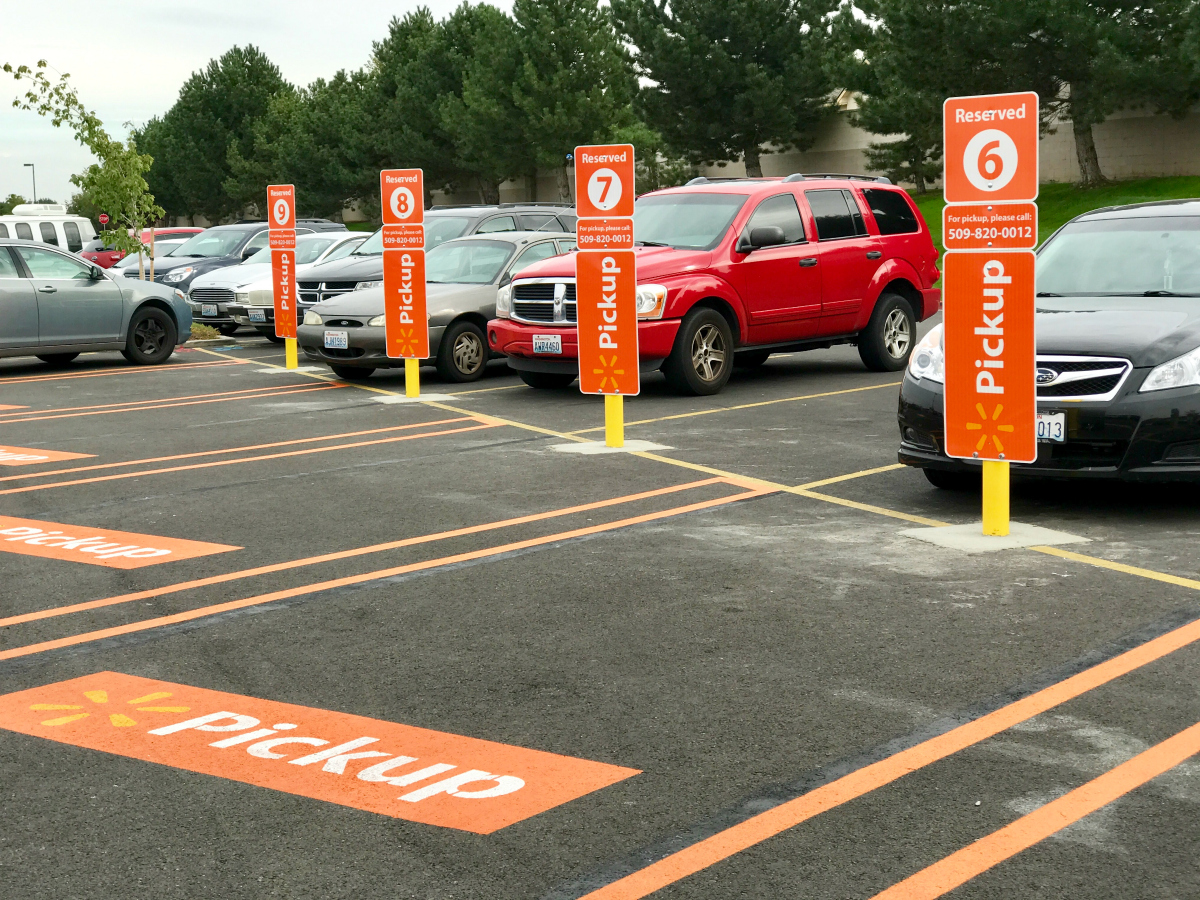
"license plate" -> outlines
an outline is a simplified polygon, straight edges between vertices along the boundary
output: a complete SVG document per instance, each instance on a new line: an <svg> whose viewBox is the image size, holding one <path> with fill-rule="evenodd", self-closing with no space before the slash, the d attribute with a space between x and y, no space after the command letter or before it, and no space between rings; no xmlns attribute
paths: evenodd
<svg viewBox="0 0 1200 900"><path fill-rule="evenodd" d="M1045 442L1066 442L1066 413L1037 413L1037 440Z"/></svg>
<svg viewBox="0 0 1200 900"><path fill-rule="evenodd" d="M537 354L557 354L561 355L562 349L561 335L556 334L552 335L533 335L533 351Z"/></svg>
<svg viewBox="0 0 1200 900"><path fill-rule="evenodd" d="M218 315L218 308L216 304L201 304L201 316L214 317Z"/></svg>
<svg viewBox="0 0 1200 900"><path fill-rule="evenodd" d="M251 322L259 322L261 323L266 322L266 311L262 309L249 309L248 312L249 318Z"/></svg>
<svg viewBox="0 0 1200 900"><path fill-rule="evenodd" d="M324 331L324 347L328 349L348 349L348 332L344 331Z"/></svg>

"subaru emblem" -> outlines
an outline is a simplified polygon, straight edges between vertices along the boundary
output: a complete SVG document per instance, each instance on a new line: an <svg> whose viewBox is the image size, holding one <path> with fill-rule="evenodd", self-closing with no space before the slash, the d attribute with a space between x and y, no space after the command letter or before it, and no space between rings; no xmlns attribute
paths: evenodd
<svg viewBox="0 0 1200 900"><path fill-rule="evenodd" d="M1052 369L1040 367L1036 369L1036 384L1041 385L1047 385L1052 383L1059 377L1059 373Z"/></svg>

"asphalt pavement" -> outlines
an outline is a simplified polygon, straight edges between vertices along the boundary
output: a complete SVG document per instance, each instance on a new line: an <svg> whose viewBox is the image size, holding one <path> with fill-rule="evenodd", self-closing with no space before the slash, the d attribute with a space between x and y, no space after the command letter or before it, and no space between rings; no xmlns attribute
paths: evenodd
<svg viewBox="0 0 1200 900"><path fill-rule="evenodd" d="M707 399L674 396L656 374L626 404L626 437L662 445L648 452L587 455L566 449L603 438L603 402L574 391L534 391L497 362L480 382L455 386L422 369L422 391L445 399L405 404L402 369L352 385L319 368L285 371L282 347L252 338L181 350L162 368L130 368L118 354L87 354L61 370L30 360L0 360L0 448L24 458L0 463L0 894L16 898L370 897L565 900L932 897L1192 897L1200 895L1200 731L1200 574L1197 490L1018 482L1012 518L1085 538L1088 542L976 554L931 545L900 532L979 521L979 496L934 490L917 471L896 466L898 374L867 373L852 347L777 356ZM369 757L295 764L306 753L363 735Z"/></svg>

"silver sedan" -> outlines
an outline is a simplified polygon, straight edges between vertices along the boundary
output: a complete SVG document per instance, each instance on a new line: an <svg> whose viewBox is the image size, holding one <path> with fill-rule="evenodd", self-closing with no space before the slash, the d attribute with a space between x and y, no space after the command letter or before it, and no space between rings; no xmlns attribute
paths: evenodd
<svg viewBox="0 0 1200 900"><path fill-rule="evenodd" d="M451 382L467 382L481 378L491 355L485 333L487 320L494 317L497 292L518 272L536 262L575 249L574 235L539 232L511 232L502 234L466 237L448 241L429 251L426 260L427 301L431 356L421 363L436 366L439 376ZM378 368L404 367L404 360L386 356L383 287L360 284L358 290L326 300L308 309L298 330L299 345L309 359L328 364L337 376L350 380L366 378Z"/></svg>

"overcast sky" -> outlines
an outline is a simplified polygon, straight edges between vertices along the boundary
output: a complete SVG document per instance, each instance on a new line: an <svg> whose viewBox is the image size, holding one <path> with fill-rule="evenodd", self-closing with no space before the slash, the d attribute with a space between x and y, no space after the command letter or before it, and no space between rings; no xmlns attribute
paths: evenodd
<svg viewBox="0 0 1200 900"><path fill-rule="evenodd" d="M367 63L373 42L386 35L389 20L421 5L417 0L321 0L175 0L174 4L144 0L124 0L119 4L59 0L5 1L0 32L0 61L33 66L41 58L60 72L69 73L84 105L97 112L112 135L126 135L125 121L139 124L171 107L185 79L234 45L256 44L280 69L284 77L298 86ZM11 101L18 93L18 83L0 72L0 198L16 193L28 197L33 193L28 162L35 163L38 194L66 204L74 191L68 179L94 161L67 129L57 129L36 114L10 108ZM424 0L437 16L443 16L458 5L457 0ZM490 0L494 5L511 10L511 0Z"/></svg>

